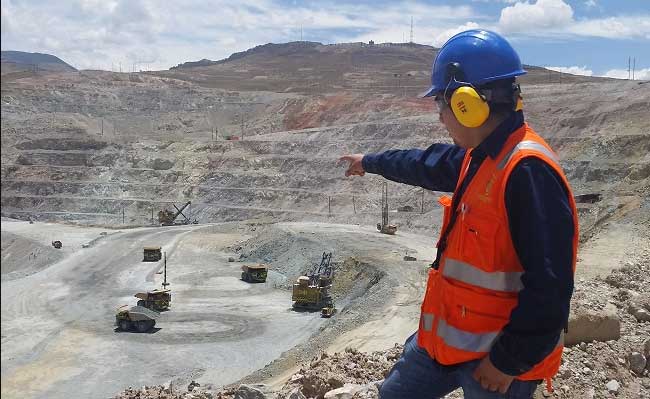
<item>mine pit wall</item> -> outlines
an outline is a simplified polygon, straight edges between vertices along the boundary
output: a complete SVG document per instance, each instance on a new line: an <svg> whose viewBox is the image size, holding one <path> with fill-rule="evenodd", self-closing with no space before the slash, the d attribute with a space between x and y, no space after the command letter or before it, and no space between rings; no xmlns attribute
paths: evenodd
<svg viewBox="0 0 650 399"><path fill-rule="evenodd" d="M71 144L59 139L57 148L75 148L70 150L42 150L48 141L19 143L20 152L3 158L2 173L2 201L4 214L19 216L32 209L37 219L56 220L73 220L76 212L85 222L121 225L123 207L127 224L150 224L152 207L155 215L168 202L181 203L192 200L191 214L202 222L242 220L251 217L272 217L281 220L299 220L307 218L322 220L346 220L374 224L373 220L379 217L379 178L341 179L342 170L332 155L347 152L330 142L305 140L297 142L260 142L246 141L194 146L177 144L174 153L164 149L150 153L128 143L120 145L91 141L87 144L78 139ZM550 138L551 143L564 160L563 165L576 193L602 191L604 185L632 195L641 195L650 174L650 163L642 154L650 152L650 145L646 136L627 136L580 138ZM391 210L408 205L418 213L422 207L420 189L390 183ZM417 221L421 216L399 213L390 217L412 227L429 228L434 221L427 217L418 225ZM380 151L393 143L349 143L347 149L354 153L368 147L372 151ZM435 206L436 193L425 192L425 212L430 212ZM423 136L407 144L426 146L426 140ZM626 154L625 161L608 161L621 158L616 153L617 149ZM100 214L95 221L89 214ZM93 147L98 150L79 149Z"/></svg>
<svg viewBox="0 0 650 399"><path fill-rule="evenodd" d="M2 215L114 226L151 224L152 209L156 220L158 210L191 200L190 214L202 223L260 218L267 220L314 220L374 225L380 218L380 191L382 179L375 176L346 179L336 161L342 153L375 152L391 148L427 147L431 142L450 142L430 103L388 95L370 98L366 95L340 94L310 97L296 94L264 93L235 93L196 87L183 82L146 75L126 79L122 74L80 74L75 82L56 88L52 86L14 92L3 85L2 130ZM645 87L631 82L626 84L580 83L580 87L598 94L594 101L579 101L575 90L567 91L565 85L531 84L525 88L527 117L557 150L576 194L603 192L603 201L580 209L585 231L617 214L638 196L641 207L647 206L650 142L647 133L650 123L643 112L650 97ZM438 193L421 193L420 189L389 182L391 222L413 230L435 231L439 222ZM236 115L245 108L250 116L246 126L247 136L243 141L213 141L210 125L226 126L220 134L237 132L240 127ZM394 212L398 207L410 206L414 212ZM615 100L625 93L632 100L627 103ZM557 107L559 103L573 104L574 108ZM290 127L303 130L281 131ZM99 123L104 120L103 136ZM628 212L630 218L639 212Z"/></svg>
<svg viewBox="0 0 650 399"><path fill-rule="evenodd" d="M313 217L319 220L346 220L357 211L360 221L368 218L365 214L378 212L378 178L353 182L341 178L342 168L336 166L336 159L342 152L377 151L390 147L398 139L386 140L389 135L401 136L399 127L417 133L410 143L423 146L430 139L422 137L432 129L429 122L414 121L403 124L372 124L328 129L329 142L317 131L298 141L235 141L193 145L189 143L152 143L146 144L105 142L92 138L87 139L69 138L24 140L15 144L17 151L3 155L2 174L2 191L3 211L5 215L23 218L33 211L33 218L43 220L78 220L83 223L121 225L124 208L124 224L150 224L152 207L156 219L158 210L172 202L181 203L192 199L191 214L202 222L271 217L281 220L299 220ZM413 188L402 188L402 194L395 193L395 203L409 203L414 208L421 208L421 195L415 196ZM377 139L368 139L364 142L346 141L346 136L367 137L369 131L375 131ZM370 223L374 224L375 216L370 216Z"/></svg>

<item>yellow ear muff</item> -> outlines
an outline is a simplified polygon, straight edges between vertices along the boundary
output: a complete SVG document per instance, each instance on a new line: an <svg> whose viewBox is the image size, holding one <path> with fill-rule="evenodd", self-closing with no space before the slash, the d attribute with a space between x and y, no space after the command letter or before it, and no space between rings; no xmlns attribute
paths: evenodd
<svg viewBox="0 0 650 399"><path fill-rule="evenodd" d="M523 110L523 101L521 97L522 96L518 97L515 108L515 111L519 111Z"/></svg>
<svg viewBox="0 0 650 399"><path fill-rule="evenodd" d="M480 126L488 119L490 111L489 106L485 99L472 87L468 86L462 86L455 90L452 95L450 103L450 106L456 118L463 126L473 128Z"/></svg>

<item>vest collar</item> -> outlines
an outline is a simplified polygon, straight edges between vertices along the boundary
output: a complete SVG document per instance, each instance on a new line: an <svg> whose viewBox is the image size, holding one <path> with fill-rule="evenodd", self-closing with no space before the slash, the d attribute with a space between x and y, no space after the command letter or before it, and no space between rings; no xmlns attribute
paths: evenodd
<svg viewBox="0 0 650 399"><path fill-rule="evenodd" d="M498 157L511 134L521 128L524 124L524 118L523 111L518 111L516 112L512 112L504 121L500 123L494 131L476 147L472 151L472 156L481 156L485 154L494 160Z"/></svg>

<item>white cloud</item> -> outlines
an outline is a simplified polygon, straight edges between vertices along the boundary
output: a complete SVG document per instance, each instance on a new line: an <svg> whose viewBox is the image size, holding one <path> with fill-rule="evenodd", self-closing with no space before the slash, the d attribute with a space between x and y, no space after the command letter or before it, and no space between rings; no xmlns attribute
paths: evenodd
<svg viewBox="0 0 650 399"><path fill-rule="evenodd" d="M613 69L606 72L601 76L620 79L628 79L628 69ZM634 74L635 80L650 80L650 68L643 68L645 69L636 70ZM631 72L630 75L631 78Z"/></svg>
<svg viewBox="0 0 650 399"><path fill-rule="evenodd" d="M164 69L182 62L204 58L220 59L263 43L299 40L302 25L304 40L331 42L366 40L401 42L409 39L410 15L414 16L414 40L420 43L429 43L443 31L471 19L481 20L470 6L435 6L419 0L396 4L389 3L380 7L362 2L345 4L328 2L287 5L278 3L274 0L242 0L235 2L228 0L181 0L163 3L156 0L48 0L34 0L28 3L2 0L2 49L53 53L78 68L100 67L107 70L116 64L131 65L135 62L147 62L150 69Z"/></svg>
<svg viewBox="0 0 650 399"><path fill-rule="evenodd" d="M440 47L450 38L456 34L470 29L475 29L480 28L478 24L470 21L463 25L453 28L445 30L434 37L433 44L436 47Z"/></svg>
<svg viewBox="0 0 650 399"><path fill-rule="evenodd" d="M597 4L595 0L589 0L585 1L585 6L589 8L592 8L597 6Z"/></svg>
<svg viewBox="0 0 650 399"><path fill-rule="evenodd" d="M644 16L631 16L613 17L600 19L577 21L566 29L567 32L582 36L586 36L608 38L616 39L629 38L639 38L650 39L650 15Z"/></svg>
<svg viewBox="0 0 650 399"><path fill-rule="evenodd" d="M164 69L182 62L206 58L216 60L264 43L299 40L302 25L304 40L320 41L326 43L355 41L398 42L409 40L410 16L414 16L414 40L419 43L441 46L452 35L463 30L479 27L504 32L512 41L524 37L573 37L590 36L614 38L650 38L650 15L620 16L590 20L574 20L572 8L560 0L539 0L533 3L519 2L511 6L505 6L514 0L494 0L505 7L498 22L478 13L469 5L453 6L430 5L424 0L410 0L398 3L387 3L379 7L368 2L299 2L293 5L280 4L275 0L242 0L235 2L228 0L179 0L164 3L157 0L46 0L16 1L2 0L2 49L51 53L79 68L109 68L122 62L123 70L130 70L134 62L147 63L150 69Z"/></svg>
<svg viewBox="0 0 650 399"><path fill-rule="evenodd" d="M623 15L594 19L575 19L571 6L562 0L538 0L534 3L519 2L502 10L498 23L497 30L506 34L518 34L537 37L547 37L564 38L580 36L585 37L597 37L615 39L633 39L637 38L650 39L650 14L633 16ZM587 1L588 5L598 5L593 1Z"/></svg>
<svg viewBox="0 0 650 399"><path fill-rule="evenodd" d="M549 29L567 26L573 22L573 10L570 5L561 0L539 0L535 3L517 3L502 10L499 20L499 26L502 32L533 32L540 29L548 30Z"/></svg>
<svg viewBox="0 0 650 399"><path fill-rule="evenodd" d="M563 67L559 66L547 66L544 68L551 70L564 73L572 74L574 75L593 76L593 71L589 69L585 66L582 67L578 66Z"/></svg>
<svg viewBox="0 0 650 399"><path fill-rule="evenodd" d="M585 66L572 66L568 67L556 66L547 66L544 68L554 71L576 75L591 76L596 76L623 79L628 79L628 69L612 69L602 74L594 74L593 71ZM636 70L634 74L635 80L650 80L650 68L643 68L645 69ZM631 78L631 71L630 76Z"/></svg>
<svg viewBox="0 0 650 399"><path fill-rule="evenodd" d="M472 2L479 3L500 3L513 4L519 1L517 0L472 0Z"/></svg>

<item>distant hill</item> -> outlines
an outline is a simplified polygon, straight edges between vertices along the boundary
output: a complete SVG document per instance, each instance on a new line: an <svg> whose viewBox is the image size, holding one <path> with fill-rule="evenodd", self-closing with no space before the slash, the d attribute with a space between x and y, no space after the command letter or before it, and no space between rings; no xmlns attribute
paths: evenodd
<svg viewBox="0 0 650 399"><path fill-rule="evenodd" d="M40 72L73 72L78 70L59 58L49 54L24 52L20 51L1 51L2 74L25 71Z"/></svg>
<svg viewBox="0 0 650 399"><path fill-rule="evenodd" d="M237 91L258 91L312 93L339 92L348 90L378 93L397 91L416 91L427 85L432 61L437 49L419 44L403 43L370 44L364 43L323 44L315 42L300 41L278 44L269 43L236 53L225 59L217 61L203 60L181 64L167 71L159 71L154 74L190 81L206 87L216 87Z"/></svg>
<svg viewBox="0 0 650 399"><path fill-rule="evenodd" d="M257 91L311 93L337 93L348 91L371 93L400 93L415 96L422 92L430 83L431 65L438 51L435 47L413 43L360 43L323 44L316 42L299 41L279 44L271 43L257 46L217 61L205 59L180 64L167 71L158 71L153 74L189 81L202 86L237 91ZM593 81L603 78L569 75L533 66L525 65L528 74L518 79L525 84L570 83Z"/></svg>
<svg viewBox="0 0 650 399"><path fill-rule="evenodd" d="M171 68L170 70L182 68L206 66L225 63L231 61L254 55L278 56L287 55L293 52L299 52L309 48L314 48L319 46L323 46L323 44L318 42L299 41L301 42L293 42L277 44L273 43L268 43L263 45L259 45L244 51L231 54L228 58L216 61L205 59L197 61L191 61L183 63Z"/></svg>

